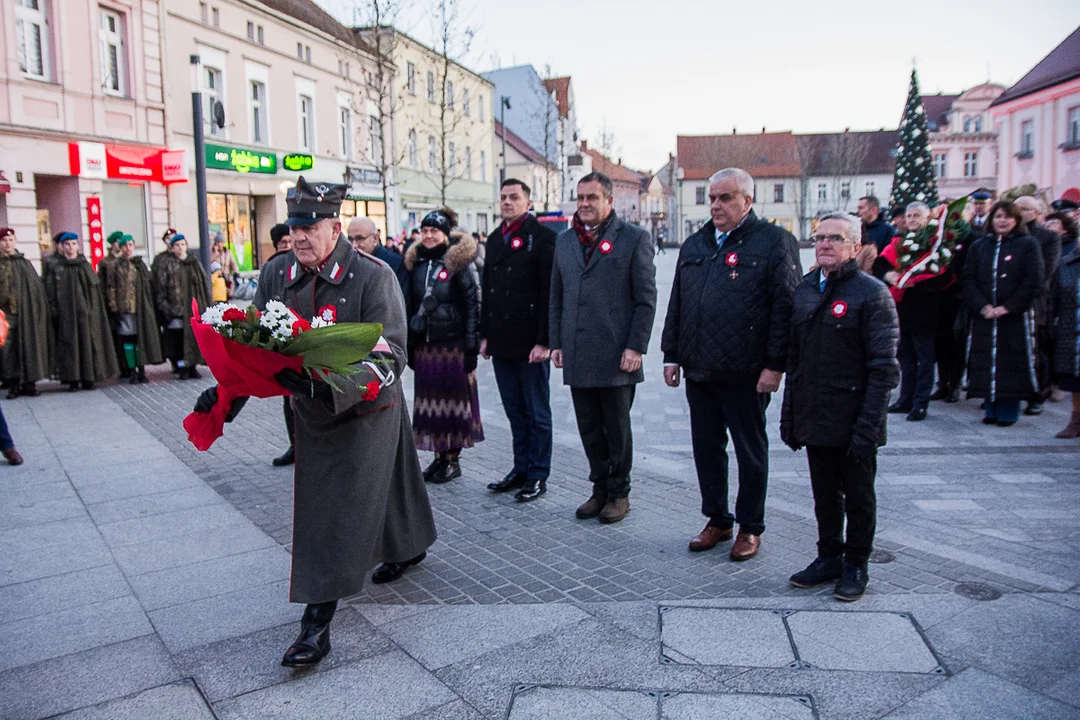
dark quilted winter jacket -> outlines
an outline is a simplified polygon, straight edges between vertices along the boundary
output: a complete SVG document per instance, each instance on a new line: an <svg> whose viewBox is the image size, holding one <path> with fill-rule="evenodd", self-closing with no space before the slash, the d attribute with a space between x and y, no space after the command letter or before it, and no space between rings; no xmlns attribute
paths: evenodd
<svg viewBox="0 0 1080 720"><path fill-rule="evenodd" d="M752 211L742 225L733 230L721 249L717 249L714 224L710 221L689 237L681 248L662 337L663 362L679 364L688 379L699 382L718 382L733 386L755 386L763 369L783 371L787 362L793 292L802 275L797 244L793 235L780 227L758 219Z"/></svg>
<svg viewBox="0 0 1080 720"><path fill-rule="evenodd" d="M1060 375L1080 376L1080 248L1074 246L1061 260L1058 282L1054 299L1054 314L1056 318L1054 370Z"/></svg>
<svg viewBox="0 0 1080 720"><path fill-rule="evenodd" d="M899 337L899 327L896 307L888 288L880 281L861 271L853 259L829 276L824 293L819 289L820 274L817 270L807 275L796 289L792 319L792 340L780 424L782 440L790 446L856 447L862 454L871 454L886 441L886 411L890 391L898 384L899 372L896 353Z"/></svg>

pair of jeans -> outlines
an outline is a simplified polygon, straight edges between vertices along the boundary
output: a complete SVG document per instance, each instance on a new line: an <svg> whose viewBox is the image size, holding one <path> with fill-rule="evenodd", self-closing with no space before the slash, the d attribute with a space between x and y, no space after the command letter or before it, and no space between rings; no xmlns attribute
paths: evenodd
<svg viewBox="0 0 1080 720"><path fill-rule="evenodd" d="M633 440L630 414L636 390L636 384L601 388L570 388L579 432L590 468L589 480L594 484L594 493L614 499L628 497L631 483L630 475L633 457Z"/></svg>
<svg viewBox="0 0 1080 720"><path fill-rule="evenodd" d="M526 360L509 360L495 357L492 362L496 380L504 410L511 426L513 443L514 463L512 474L525 476L530 480L546 480L550 473L553 439L549 384L550 362L531 363Z"/></svg>
<svg viewBox="0 0 1080 720"><path fill-rule="evenodd" d="M876 457L862 457L850 455L846 448L814 446L806 446L818 531L818 556L823 557L839 557L843 555L850 564L865 565L871 553L876 527L876 498L874 486L877 466ZM845 516L847 523L845 540Z"/></svg>
<svg viewBox="0 0 1080 720"><path fill-rule="evenodd" d="M709 525L726 529L738 522L741 530L756 535L763 534L768 468L768 442L765 413L770 400L770 394L757 392L755 387L730 387L719 384L686 380L686 393L690 413L693 453L702 499L702 513L709 518ZM733 442L739 470L739 485L734 516L730 513L728 505L728 475L729 461L726 449L729 430Z"/></svg>
<svg viewBox="0 0 1080 720"><path fill-rule="evenodd" d="M9 431L2 409L0 409L0 451L6 451L14 448L14 443Z"/></svg>
<svg viewBox="0 0 1080 720"><path fill-rule="evenodd" d="M999 422L1017 422L1020 417L1020 408L1021 404L1019 400L1003 400L991 401L987 400L985 408L985 417L991 420L995 420Z"/></svg>
<svg viewBox="0 0 1080 720"><path fill-rule="evenodd" d="M935 337L931 334L912 334L901 331L898 355L901 372L900 390L898 403L902 408L909 409L920 408L926 410L933 390L935 371Z"/></svg>

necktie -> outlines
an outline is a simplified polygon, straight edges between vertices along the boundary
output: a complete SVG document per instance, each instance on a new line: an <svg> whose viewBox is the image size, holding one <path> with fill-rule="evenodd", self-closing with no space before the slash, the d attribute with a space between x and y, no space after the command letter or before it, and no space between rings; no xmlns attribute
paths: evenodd
<svg viewBox="0 0 1080 720"><path fill-rule="evenodd" d="M826 287L827 277L822 274L819 284L819 292L824 293Z"/></svg>
<svg viewBox="0 0 1080 720"><path fill-rule="evenodd" d="M721 232L717 239L718 250L722 250L723 245L727 238L728 238L729 234L725 232Z"/></svg>

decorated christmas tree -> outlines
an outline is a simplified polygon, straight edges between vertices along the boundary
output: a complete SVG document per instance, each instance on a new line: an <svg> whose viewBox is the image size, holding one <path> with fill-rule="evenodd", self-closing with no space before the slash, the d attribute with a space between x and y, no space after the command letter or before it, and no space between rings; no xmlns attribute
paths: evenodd
<svg viewBox="0 0 1080 720"><path fill-rule="evenodd" d="M890 206L904 208L911 202L922 201L932 206L938 203L938 195L929 142L929 131L918 83L916 71L912 69L910 87L902 121L899 126L900 142L897 153Z"/></svg>

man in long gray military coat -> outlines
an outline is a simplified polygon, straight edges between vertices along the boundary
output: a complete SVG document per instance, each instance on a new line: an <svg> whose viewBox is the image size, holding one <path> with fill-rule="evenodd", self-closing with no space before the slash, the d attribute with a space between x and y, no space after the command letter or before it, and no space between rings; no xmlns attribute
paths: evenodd
<svg viewBox="0 0 1080 720"><path fill-rule="evenodd" d="M613 184L607 176L597 172L585 176L578 183L578 209L571 226L557 237L550 296L549 338L554 366L563 369L563 383L570 386L579 432L589 464L592 495L575 513L580 520L599 516L600 523L618 523L629 511L630 475L633 449L630 413L637 383L643 382L642 356L646 353L652 331L656 301L654 247L648 231L620 220L613 210Z"/></svg>
<svg viewBox="0 0 1080 720"><path fill-rule="evenodd" d="M383 336L392 351L380 358L386 362L358 364L356 374L333 377L336 390L321 380L288 370L276 376L280 384L293 393L296 417L294 515L290 601L307 604L298 638L284 655L283 666L314 665L330 650L329 627L338 600L361 591L367 573L378 564L416 564L435 540L436 533L400 382L394 382L406 365L406 317L398 279L384 262L357 253L340 235L339 207L346 189L344 185L310 184L301 177L287 197L292 250L277 256L263 266L254 305L262 310L270 299L282 302L304 319L332 314L338 322L377 322L383 324ZM368 382L383 383L375 400L363 400Z"/></svg>

